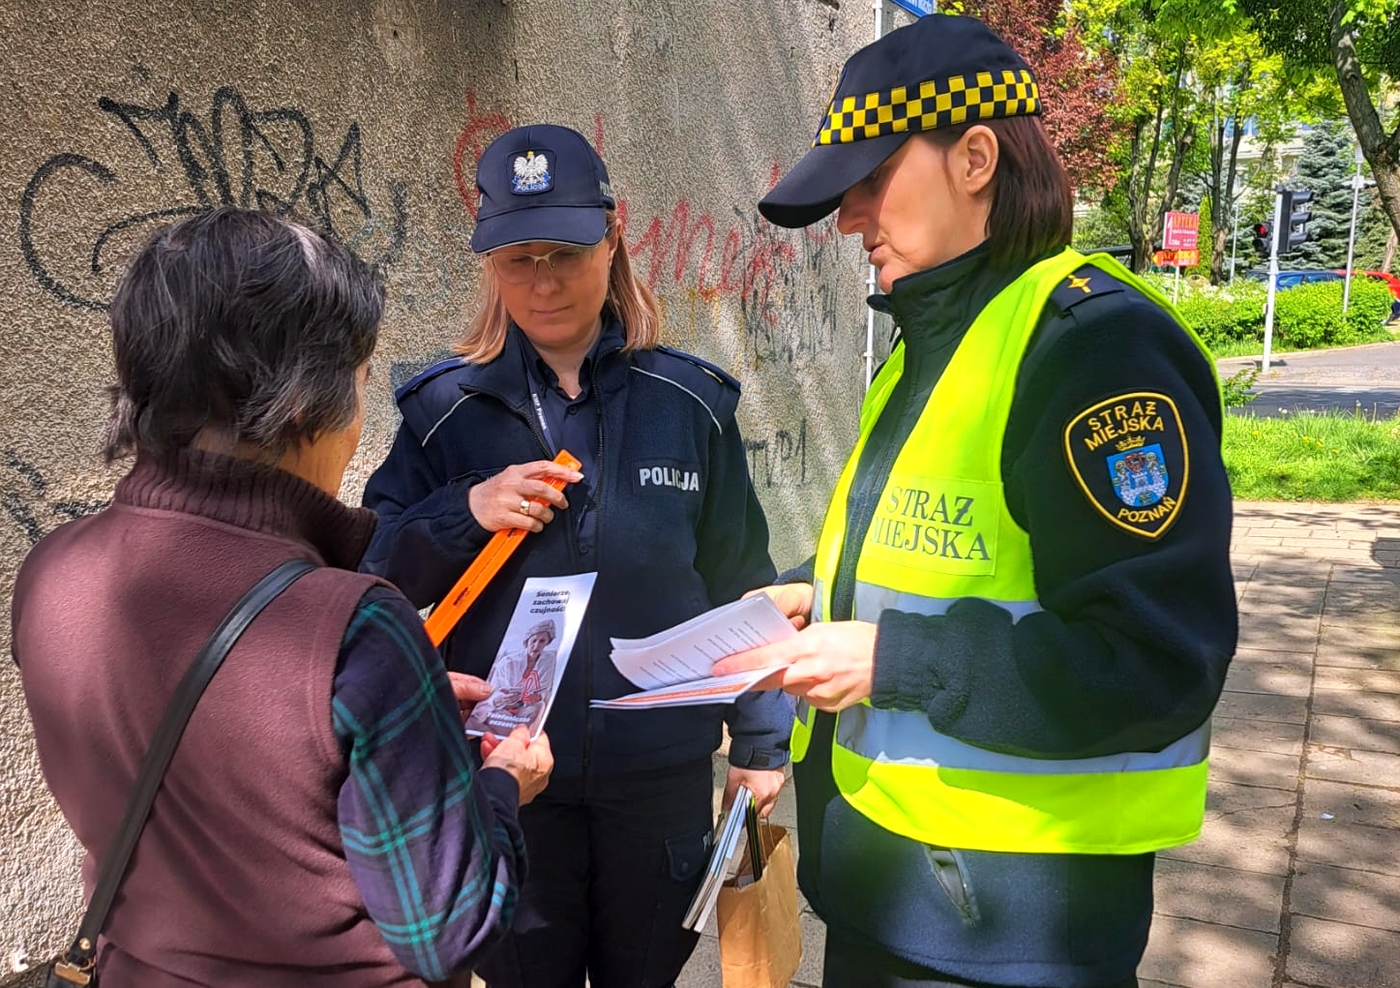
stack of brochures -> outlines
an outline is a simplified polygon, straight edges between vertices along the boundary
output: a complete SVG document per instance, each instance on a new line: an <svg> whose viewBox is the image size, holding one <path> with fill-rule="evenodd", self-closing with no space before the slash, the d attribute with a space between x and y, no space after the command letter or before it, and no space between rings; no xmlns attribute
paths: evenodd
<svg viewBox="0 0 1400 988"><path fill-rule="evenodd" d="M624 709L730 703L781 666L774 666L717 677L710 675L713 664L730 655L796 635L791 623L766 594L758 594L713 609L672 628L643 639L612 639L612 661L621 674L644 691L610 700L592 700L594 707Z"/></svg>
<svg viewBox="0 0 1400 988"><path fill-rule="evenodd" d="M740 834L746 830L750 833L749 845L754 872L749 881L761 875L762 864L760 851L756 856L757 841L756 815L750 790L741 784L737 789L733 804L716 829L716 835L708 865L701 884L683 921L683 928L699 931L704 927L715 906L720 888L730 876L732 860L738 847Z"/></svg>

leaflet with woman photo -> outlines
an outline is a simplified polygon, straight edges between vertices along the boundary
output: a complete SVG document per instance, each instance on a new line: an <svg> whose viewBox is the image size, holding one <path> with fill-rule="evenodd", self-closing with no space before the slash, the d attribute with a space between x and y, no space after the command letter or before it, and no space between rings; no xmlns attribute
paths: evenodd
<svg viewBox="0 0 1400 988"><path fill-rule="evenodd" d="M539 734L548 716L589 600L597 573L588 573L569 576L527 579L488 677L494 691L475 707L465 726L466 733L474 736L489 733L504 736L520 725L528 726L532 738Z"/></svg>

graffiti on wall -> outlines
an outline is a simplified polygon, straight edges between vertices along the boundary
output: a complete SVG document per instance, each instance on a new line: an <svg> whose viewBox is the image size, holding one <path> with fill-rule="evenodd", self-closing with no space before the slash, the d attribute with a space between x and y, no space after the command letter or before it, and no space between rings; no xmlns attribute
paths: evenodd
<svg viewBox="0 0 1400 988"><path fill-rule="evenodd" d="M743 334L746 364L756 368L767 362L795 364L835 351L841 308L859 289L844 282L847 269L834 255L838 235L831 219L797 232L783 231L762 221L752 206L732 206L732 216L721 218L683 197L648 219L630 215L628 202L620 197L617 212L628 237L626 245L640 278L654 291L671 299L668 309L671 329L688 342L702 321L711 326L716 317L711 310L724 301L735 303ZM514 125L507 115L482 110L474 93L466 94L467 120L455 145L452 165L456 187L467 212L475 219L477 202L472 173L485 146ZM594 146L603 155L605 144L603 119L595 117ZM781 170L774 164L768 187L777 182ZM687 303L684 312L677 312L676 299Z"/></svg>
<svg viewBox="0 0 1400 988"><path fill-rule="evenodd" d="M72 306L105 310L114 260L128 256L155 224L223 205L269 209L305 220L381 267L390 268L402 255L407 236L407 191L402 181L390 180L374 192L365 186L361 125L353 121L329 142L319 141L309 114L293 106L256 108L238 89L227 85L213 93L207 118L190 109L174 91L158 106L102 96L96 107L118 125L130 143L121 169L72 150L54 155L37 167L23 191L19 213L20 246L30 273L49 294Z"/></svg>
<svg viewBox="0 0 1400 988"><path fill-rule="evenodd" d="M5 468L0 473L0 508L12 523L22 531L31 545L37 543L45 534L59 523L93 513L106 506L106 501L57 500L52 496L49 482L40 470L12 449L6 449L0 456L0 463Z"/></svg>
<svg viewBox="0 0 1400 988"><path fill-rule="evenodd" d="M807 422L805 416L794 426L789 425L772 430L770 435L746 438L745 445L749 460L749 472L755 486L759 489L804 486L807 482Z"/></svg>

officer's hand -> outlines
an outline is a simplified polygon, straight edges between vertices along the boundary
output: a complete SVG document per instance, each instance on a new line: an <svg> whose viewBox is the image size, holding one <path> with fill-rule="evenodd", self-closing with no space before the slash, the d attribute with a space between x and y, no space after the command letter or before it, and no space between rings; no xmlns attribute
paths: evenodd
<svg viewBox="0 0 1400 988"><path fill-rule="evenodd" d="M476 704L488 698L493 690L492 685L476 676L450 671L447 675L464 722L470 715Z"/></svg>
<svg viewBox="0 0 1400 988"><path fill-rule="evenodd" d="M791 584L773 585L751 591L743 596L747 598L759 594L767 594L795 627L799 631L809 623L814 596L813 584L807 583L793 583Z"/></svg>
<svg viewBox="0 0 1400 988"><path fill-rule="evenodd" d="M468 491L468 506L475 520L487 531L517 528L538 532L555 517L551 505L562 510L569 505L561 490L557 491L544 482L544 478L561 478L570 483L581 481L583 474L552 462L543 460L509 466L490 479L476 484Z"/></svg>
<svg viewBox="0 0 1400 988"><path fill-rule="evenodd" d="M526 805L546 788L554 762L547 735L542 733L534 740L530 741L530 731L524 726L518 726L504 739L488 734L482 738L483 768L499 768L514 776L519 786L519 805Z"/></svg>
<svg viewBox="0 0 1400 988"><path fill-rule="evenodd" d="M874 623L856 621L818 622L806 628L793 637L732 655L715 665L711 673L716 676L775 666L783 666L756 685L755 689L780 688L821 710L831 712L839 711L870 697L873 687L873 664L877 627Z"/></svg>
<svg viewBox="0 0 1400 988"><path fill-rule="evenodd" d="M771 812L778 798L785 779L784 769L747 769L734 766L729 766L721 806L723 810L728 810L733 802L739 785L744 785L752 792L759 816L766 818Z"/></svg>

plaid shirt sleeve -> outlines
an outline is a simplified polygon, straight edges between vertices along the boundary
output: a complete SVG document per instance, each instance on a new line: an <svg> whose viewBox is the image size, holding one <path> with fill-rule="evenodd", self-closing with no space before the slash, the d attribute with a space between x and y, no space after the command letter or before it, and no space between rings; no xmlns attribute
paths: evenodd
<svg viewBox="0 0 1400 988"><path fill-rule="evenodd" d="M443 663L425 634L421 619L406 598L386 588L376 587L365 593L346 631L333 690L333 726L350 767L339 795L339 824L347 860L371 916L395 956L409 972L430 981L443 980L467 968L508 929L525 872L525 849L517 818L518 785L503 769L476 769Z"/></svg>

